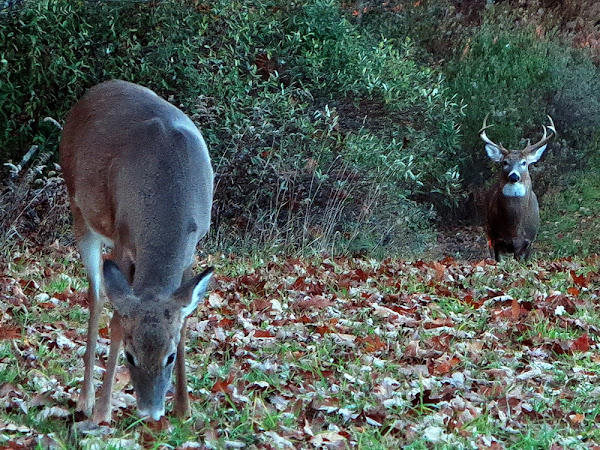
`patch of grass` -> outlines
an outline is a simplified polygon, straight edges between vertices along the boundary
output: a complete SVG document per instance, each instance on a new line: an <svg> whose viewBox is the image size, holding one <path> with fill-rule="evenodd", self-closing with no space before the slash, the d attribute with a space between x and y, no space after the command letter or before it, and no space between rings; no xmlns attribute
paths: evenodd
<svg viewBox="0 0 600 450"><path fill-rule="evenodd" d="M532 450L542 448L547 448L556 442L557 437L559 437L557 431L547 426L542 426L541 428L535 427L535 431L533 430L521 438L517 439L515 444L508 448L515 449L530 449Z"/></svg>
<svg viewBox="0 0 600 450"><path fill-rule="evenodd" d="M20 372L19 365L14 353L14 349L11 342L3 341L5 342L0 343L0 382L5 383L13 383L17 380L19 380L21 375Z"/></svg>
<svg viewBox="0 0 600 450"><path fill-rule="evenodd" d="M562 340L575 339L581 336L581 333L576 330L568 329L567 330L556 327L556 324L546 320L542 320L534 323L528 334L527 333L523 335L522 339L540 338L545 339L551 339Z"/></svg>
<svg viewBox="0 0 600 450"><path fill-rule="evenodd" d="M600 215L600 181L595 166L599 158L593 158L588 169L571 174L564 188L553 194L545 196L541 211L542 225L539 237L539 245L544 251L557 257L574 256L585 256L600 253L600 223L597 219Z"/></svg>
<svg viewBox="0 0 600 450"><path fill-rule="evenodd" d="M71 287L71 280L67 277L57 277L49 281L45 287L46 292L47 292L51 295L57 293L61 293L65 291L69 287ZM81 288L81 285L78 287ZM74 288L77 290L77 287Z"/></svg>

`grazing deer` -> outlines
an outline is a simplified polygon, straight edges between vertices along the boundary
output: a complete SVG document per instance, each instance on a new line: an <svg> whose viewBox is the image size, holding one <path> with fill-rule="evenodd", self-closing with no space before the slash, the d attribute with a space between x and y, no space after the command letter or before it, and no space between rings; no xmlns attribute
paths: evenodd
<svg viewBox="0 0 600 450"><path fill-rule="evenodd" d="M502 253L514 253L515 258L523 261L529 258L532 248L532 244L537 234L539 227L539 208L537 198L532 189L532 184L529 172L529 166L539 160L546 148L549 141L557 135L552 118L548 116L550 123L547 127L543 125L544 133L542 139L533 145L529 142L525 149L509 151L500 144L496 144L487 137L486 130L492 125L487 125L487 115L479 133L481 138L485 143L485 149L489 158L502 164L499 182L489 191L487 199L487 232L490 252L498 262ZM547 130L551 130L552 134L548 135Z"/></svg>
<svg viewBox="0 0 600 450"><path fill-rule="evenodd" d="M183 112L148 89L129 82L114 80L94 86L76 103L67 116L60 143L60 160L69 194L76 240L89 278L90 315L87 336L84 379L77 408L89 415L93 423L110 422L113 380L122 341L140 415L159 420L164 414L165 395L170 385L173 368L176 364L176 384L174 414L181 417L189 415L190 408L185 375L185 322L203 297L213 273L212 267L192 278L191 268L197 243L209 230L213 190L213 173L209 156L203 137L195 125ZM99 318L104 303L103 290L115 310L110 323L111 340L107 365L100 396L95 406L93 377ZM101 251L103 243L113 247L113 260L106 260L101 268Z"/></svg>

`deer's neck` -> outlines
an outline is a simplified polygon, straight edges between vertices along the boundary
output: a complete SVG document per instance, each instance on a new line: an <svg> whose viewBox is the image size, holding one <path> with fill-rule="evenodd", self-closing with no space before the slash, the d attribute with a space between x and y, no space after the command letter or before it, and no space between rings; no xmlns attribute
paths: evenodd
<svg viewBox="0 0 600 450"><path fill-rule="evenodd" d="M505 197L518 198L522 198L528 196L529 192L530 192L531 186L523 182L519 182L515 183L506 183L502 188L502 193Z"/></svg>
<svg viewBox="0 0 600 450"><path fill-rule="evenodd" d="M145 290L151 290L157 292L171 293L180 286L185 269L193 263L196 244L199 238L199 229L197 221L188 217L183 219L173 211L170 217L157 218L153 221L149 220L141 222L146 227L136 226L138 221L130 221L128 227L120 227L115 247L119 249L117 259L121 262L121 266L129 269L131 284L134 292L139 295ZM155 228L156 224L161 224L168 230L177 231L169 233L159 233Z"/></svg>
<svg viewBox="0 0 600 450"><path fill-rule="evenodd" d="M535 200L535 195L531 188L531 183L526 183L520 182L518 183L508 183L498 186L497 195L498 207L501 214L510 217L522 218L527 215L527 211L532 207L532 204Z"/></svg>
<svg viewBox="0 0 600 450"><path fill-rule="evenodd" d="M133 279L132 287L134 292L138 294L148 290L169 294L175 291L181 284L184 271L191 263L190 255L182 255L180 259L176 258L175 252L163 250L162 254L157 258L155 253L151 259L145 252L138 253L138 261L136 261L135 273Z"/></svg>

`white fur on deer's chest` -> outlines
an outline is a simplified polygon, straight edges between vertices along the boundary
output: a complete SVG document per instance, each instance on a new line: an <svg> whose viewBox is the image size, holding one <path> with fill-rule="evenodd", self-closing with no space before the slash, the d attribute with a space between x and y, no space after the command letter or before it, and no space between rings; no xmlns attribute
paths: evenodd
<svg viewBox="0 0 600 450"><path fill-rule="evenodd" d="M508 183L503 187L502 192L504 196L509 197L523 197L527 194L527 190L524 184L520 182L515 183Z"/></svg>

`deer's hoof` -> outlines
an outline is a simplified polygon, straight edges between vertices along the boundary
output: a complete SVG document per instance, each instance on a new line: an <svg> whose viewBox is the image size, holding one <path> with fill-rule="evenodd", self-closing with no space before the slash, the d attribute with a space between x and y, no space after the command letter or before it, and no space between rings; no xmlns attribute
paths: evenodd
<svg viewBox="0 0 600 450"><path fill-rule="evenodd" d="M106 424L109 425L111 421L111 412L109 411L100 411L96 410L92 415L92 416L90 420L91 422L97 425L102 425Z"/></svg>
<svg viewBox="0 0 600 450"><path fill-rule="evenodd" d="M105 436L113 433L114 429L108 426L100 425L95 423L91 420L84 420L86 421L76 422L73 426L77 433L90 436Z"/></svg>
<svg viewBox="0 0 600 450"><path fill-rule="evenodd" d="M78 398L76 410L84 414L88 417L92 414L95 402L94 395L90 396L84 396L83 394Z"/></svg>

